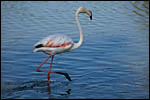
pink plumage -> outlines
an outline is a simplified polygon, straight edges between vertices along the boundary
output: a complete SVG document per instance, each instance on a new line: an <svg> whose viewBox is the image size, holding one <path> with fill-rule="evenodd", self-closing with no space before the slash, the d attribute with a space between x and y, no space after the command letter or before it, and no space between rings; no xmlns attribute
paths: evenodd
<svg viewBox="0 0 150 100"><path fill-rule="evenodd" d="M53 55L69 51L72 47L74 43L73 42L71 38L66 35L61 35L57 34L59 35L51 35L45 38L44 38L38 42L34 45L35 49L34 48L33 52L44 52L44 53Z"/></svg>

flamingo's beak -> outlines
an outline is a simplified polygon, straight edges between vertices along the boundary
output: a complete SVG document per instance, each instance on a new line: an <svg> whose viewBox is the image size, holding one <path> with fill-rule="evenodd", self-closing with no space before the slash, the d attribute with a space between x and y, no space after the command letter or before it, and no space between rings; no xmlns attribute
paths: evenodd
<svg viewBox="0 0 150 100"><path fill-rule="evenodd" d="M90 16L90 20L92 20L92 16Z"/></svg>

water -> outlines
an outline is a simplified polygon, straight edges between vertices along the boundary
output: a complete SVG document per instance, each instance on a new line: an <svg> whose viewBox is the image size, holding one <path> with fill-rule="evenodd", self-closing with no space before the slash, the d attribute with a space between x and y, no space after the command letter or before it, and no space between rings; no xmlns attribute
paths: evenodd
<svg viewBox="0 0 150 100"><path fill-rule="evenodd" d="M1 37L1 60L1 94L2 98L16 98L25 99L29 98L33 99L40 98L46 98L64 99L79 98L114 99L126 98L133 99L149 99L149 33L149 1L134 1L130 2L128 1L124 2L118 1L113 2L97 1L71 1L67 2L61 1L58 2L54 1L53 2L41 1L36 2L30 1L29 2L23 1L3 1L1 4L1 26ZM36 68L49 56L42 53L32 53L33 45L44 37L53 34L65 34L71 37L76 43L79 39L79 32L76 25L75 18L75 11L80 5L92 11L93 15L93 19L92 22L86 14L79 15L79 19L84 33L84 41L81 47L71 52L61 54L54 57L54 62L52 68L53 71L67 72L70 76L72 80L70 83L64 76L56 74L51 74L51 82L49 86L47 83L47 73L36 72ZM50 61L50 60L41 68L44 70L48 70Z"/></svg>

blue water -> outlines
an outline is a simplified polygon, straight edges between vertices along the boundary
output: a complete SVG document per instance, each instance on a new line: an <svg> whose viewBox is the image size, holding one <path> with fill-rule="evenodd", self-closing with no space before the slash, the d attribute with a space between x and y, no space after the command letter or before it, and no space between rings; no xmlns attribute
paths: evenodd
<svg viewBox="0 0 150 100"><path fill-rule="evenodd" d="M67 2L61 1L54 1L50 2L46 1L40 1L36 2L30 1L29 2L23 1L2 1L1 6L1 46L1 98L27 99L29 98L34 99L38 98L45 99L49 98L60 99L88 98L103 99L148 99L149 97L149 1L127 1L123 2L119 1L111 2L113 1L71 1ZM51 74L51 78L50 85L47 84L47 73L36 72L36 68L46 59L47 55L41 52L36 53L32 53L33 45L41 39L52 34L65 34L71 37L76 43L79 39L79 32L75 20L75 11L81 6L82 6L92 11L93 15L93 21L85 14L78 15L84 35L84 40L81 47L71 52L61 54L55 56L52 68L52 71L67 72L73 81L68 81L64 76L56 74ZM44 70L49 70L50 59L41 69Z"/></svg>

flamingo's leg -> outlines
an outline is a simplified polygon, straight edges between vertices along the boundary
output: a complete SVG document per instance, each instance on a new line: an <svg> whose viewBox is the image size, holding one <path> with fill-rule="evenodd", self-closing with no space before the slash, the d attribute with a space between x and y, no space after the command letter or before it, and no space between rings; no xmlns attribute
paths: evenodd
<svg viewBox="0 0 150 100"><path fill-rule="evenodd" d="M55 72L51 71L51 73L54 73L63 75L70 81L72 81L70 77L69 78L69 74L62 72Z"/></svg>
<svg viewBox="0 0 150 100"><path fill-rule="evenodd" d="M46 60L44 60L36 70L38 72L47 72L49 71L41 70L40 71L40 67L52 56L50 55L49 55Z"/></svg>
<svg viewBox="0 0 150 100"><path fill-rule="evenodd" d="M51 60L51 61L48 73L48 83L49 85L50 75L51 69L54 56L53 54Z"/></svg>
<svg viewBox="0 0 150 100"><path fill-rule="evenodd" d="M50 73L60 74L65 76L69 81L72 81L68 74L63 72L55 72L51 71L52 64L54 56L55 55L51 55L47 57L46 60L44 60L36 70L38 72L48 72L48 82L49 84L50 77ZM40 70L40 67L52 56L50 65L49 70L49 71L44 70Z"/></svg>

